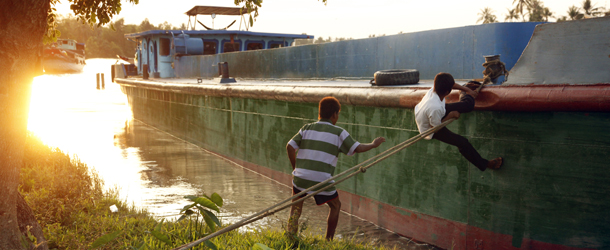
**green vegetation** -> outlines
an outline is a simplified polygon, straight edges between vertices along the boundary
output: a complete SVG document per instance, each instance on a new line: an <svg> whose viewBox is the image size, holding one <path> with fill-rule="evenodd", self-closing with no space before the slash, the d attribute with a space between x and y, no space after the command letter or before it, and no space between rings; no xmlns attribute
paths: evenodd
<svg viewBox="0 0 610 250"><path fill-rule="evenodd" d="M477 23L481 22L481 20L483 24L492 23L493 23L497 22L497 18L496 15L493 14L494 11L490 8L488 7L486 7L480 11L482 12L477 15L481 16L477 19Z"/></svg>
<svg viewBox="0 0 610 250"><path fill-rule="evenodd" d="M561 15L557 16L547 7L545 7L542 0L513 0L514 8L512 9L507 9L507 13L505 16L505 21L539 22L549 22L551 18L556 18L557 22L572 20L577 20L585 18L589 18L605 16L610 16L610 10L608 10L603 7L598 7L590 0L582 0L580 8L575 5L571 6L566 12L567 16ZM477 22L488 23L498 22L497 18L492 9L486 6L478 15L480 16Z"/></svg>
<svg viewBox="0 0 610 250"><path fill-rule="evenodd" d="M117 190L103 191L103 181L81 161L70 157L56 148L50 148L35 137L29 134L26 144L20 176L20 192L24 197L42 228L50 249L170 249L190 242L204 236L217 229L221 224L214 214L224 204L222 199L218 194L185 197L194 202L182 209L183 217L179 220L166 222L157 220L143 210L134 208L119 200ZM266 230L261 230L256 232L240 233L233 231L215 238L209 243L198 246L194 249L203 249L207 246L219 249L278 249L309 249L385 249L348 240L325 241L322 236L301 236L297 242L293 242L281 232ZM113 212L108 208L115 204L119 212Z"/></svg>
<svg viewBox="0 0 610 250"><path fill-rule="evenodd" d="M72 39L86 43L86 50L87 58L114 58L118 55L130 57L134 57L136 45L135 42L125 39L124 34L134 33L157 29L166 30L171 30L186 29L185 23L179 27L175 27L167 22L165 22L156 26L152 24L146 19L138 25L130 24L124 24L124 19L120 19L114 22L111 22L108 26L92 27L84 23L73 16L65 16L60 18L56 21L57 29L60 33L60 38L67 39Z"/></svg>
<svg viewBox="0 0 610 250"><path fill-rule="evenodd" d="M59 32L61 39L72 39L86 43L86 52L87 58L114 58L118 55L129 57L134 57L136 46L134 42L127 40L124 36L125 34L142 32L150 30L186 30L186 26L184 23L177 27L165 22L155 26L146 19L138 25L124 23L124 19L120 19L115 22L111 22L108 26L92 27L84 23L73 16L64 16L55 21L56 28ZM333 38L329 37L325 39L319 36L316 40L312 39L296 39L295 46L311 44L317 44L347 40L353 39L340 37ZM375 37L374 34L368 37Z"/></svg>

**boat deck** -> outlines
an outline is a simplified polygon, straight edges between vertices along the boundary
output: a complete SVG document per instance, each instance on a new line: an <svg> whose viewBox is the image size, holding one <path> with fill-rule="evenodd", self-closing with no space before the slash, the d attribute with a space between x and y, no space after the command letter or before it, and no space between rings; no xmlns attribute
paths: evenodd
<svg viewBox="0 0 610 250"><path fill-rule="evenodd" d="M275 86L312 87L343 87L366 88L429 88L433 86L433 80L420 80L419 84L405 85L379 86L369 84L371 79L321 79L317 80L305 79L243 79L237 78L235 83L220 83L220 78L206 79L199 78L201 82L199 82L198 78L150 78L145 80L140 77L129 77L130 80L137 81L144 81L169 84L205 85L238 86ZM462 84L466 83L468 80L455 79L457 83Z"/></svg>

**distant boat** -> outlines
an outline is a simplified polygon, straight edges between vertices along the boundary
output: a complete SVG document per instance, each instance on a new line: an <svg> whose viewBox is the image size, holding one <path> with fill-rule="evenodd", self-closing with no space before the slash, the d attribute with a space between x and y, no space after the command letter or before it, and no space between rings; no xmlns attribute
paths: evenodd
<svg viewBox="0 0 610 250"><path fill-rule="evenodd" d="M85 64L85 43L78 43L74 40L70 39L58 39L56 43L53 43L45 47L43 53L43 66L45 73L49 74L58 73L77 73L82 71Z"/></svg>

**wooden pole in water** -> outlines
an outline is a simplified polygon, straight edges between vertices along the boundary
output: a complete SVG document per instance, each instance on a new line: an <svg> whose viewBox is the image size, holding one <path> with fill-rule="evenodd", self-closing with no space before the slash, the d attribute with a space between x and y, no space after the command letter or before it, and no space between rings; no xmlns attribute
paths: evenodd
<svg viewBox="0 0 610 250"><path fill-rule="evenodd" d="M143 74L143 79L146 80L149 78L148 69L148 65L146 64L144 64L142 69L143 73L142 76Z"/></svg>
<svg viewBox="0 0 610 250"><path fill-rule="evenodd" d="M104 89L105 89L105 84L104 73L101 73L101 88Z"/></svg>
<svg viewBox="0 0 610 250"><path fill-rule="evenodd" d="M96 75L96 83L97 81L96 89L98 89L99 91L100 87L100 75L98 72Z"/></svg>

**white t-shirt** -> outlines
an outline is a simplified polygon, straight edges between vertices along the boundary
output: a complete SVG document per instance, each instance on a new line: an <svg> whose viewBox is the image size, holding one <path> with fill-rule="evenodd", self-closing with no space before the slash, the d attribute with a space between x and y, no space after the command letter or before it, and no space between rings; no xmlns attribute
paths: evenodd
<svg viewBox="0 0 610 250"><path fill-rule="evenodd" d="M439 95L434 91L434 88L431 88L426 94L420 102L416 105L414 110L415 114L415 118L418 129L420 133L422 133L431 128L440 125L442 118L446 112L444 98L441 102ZM433 134L431 134L424 138L429 140L433 138Z"/></svg>

